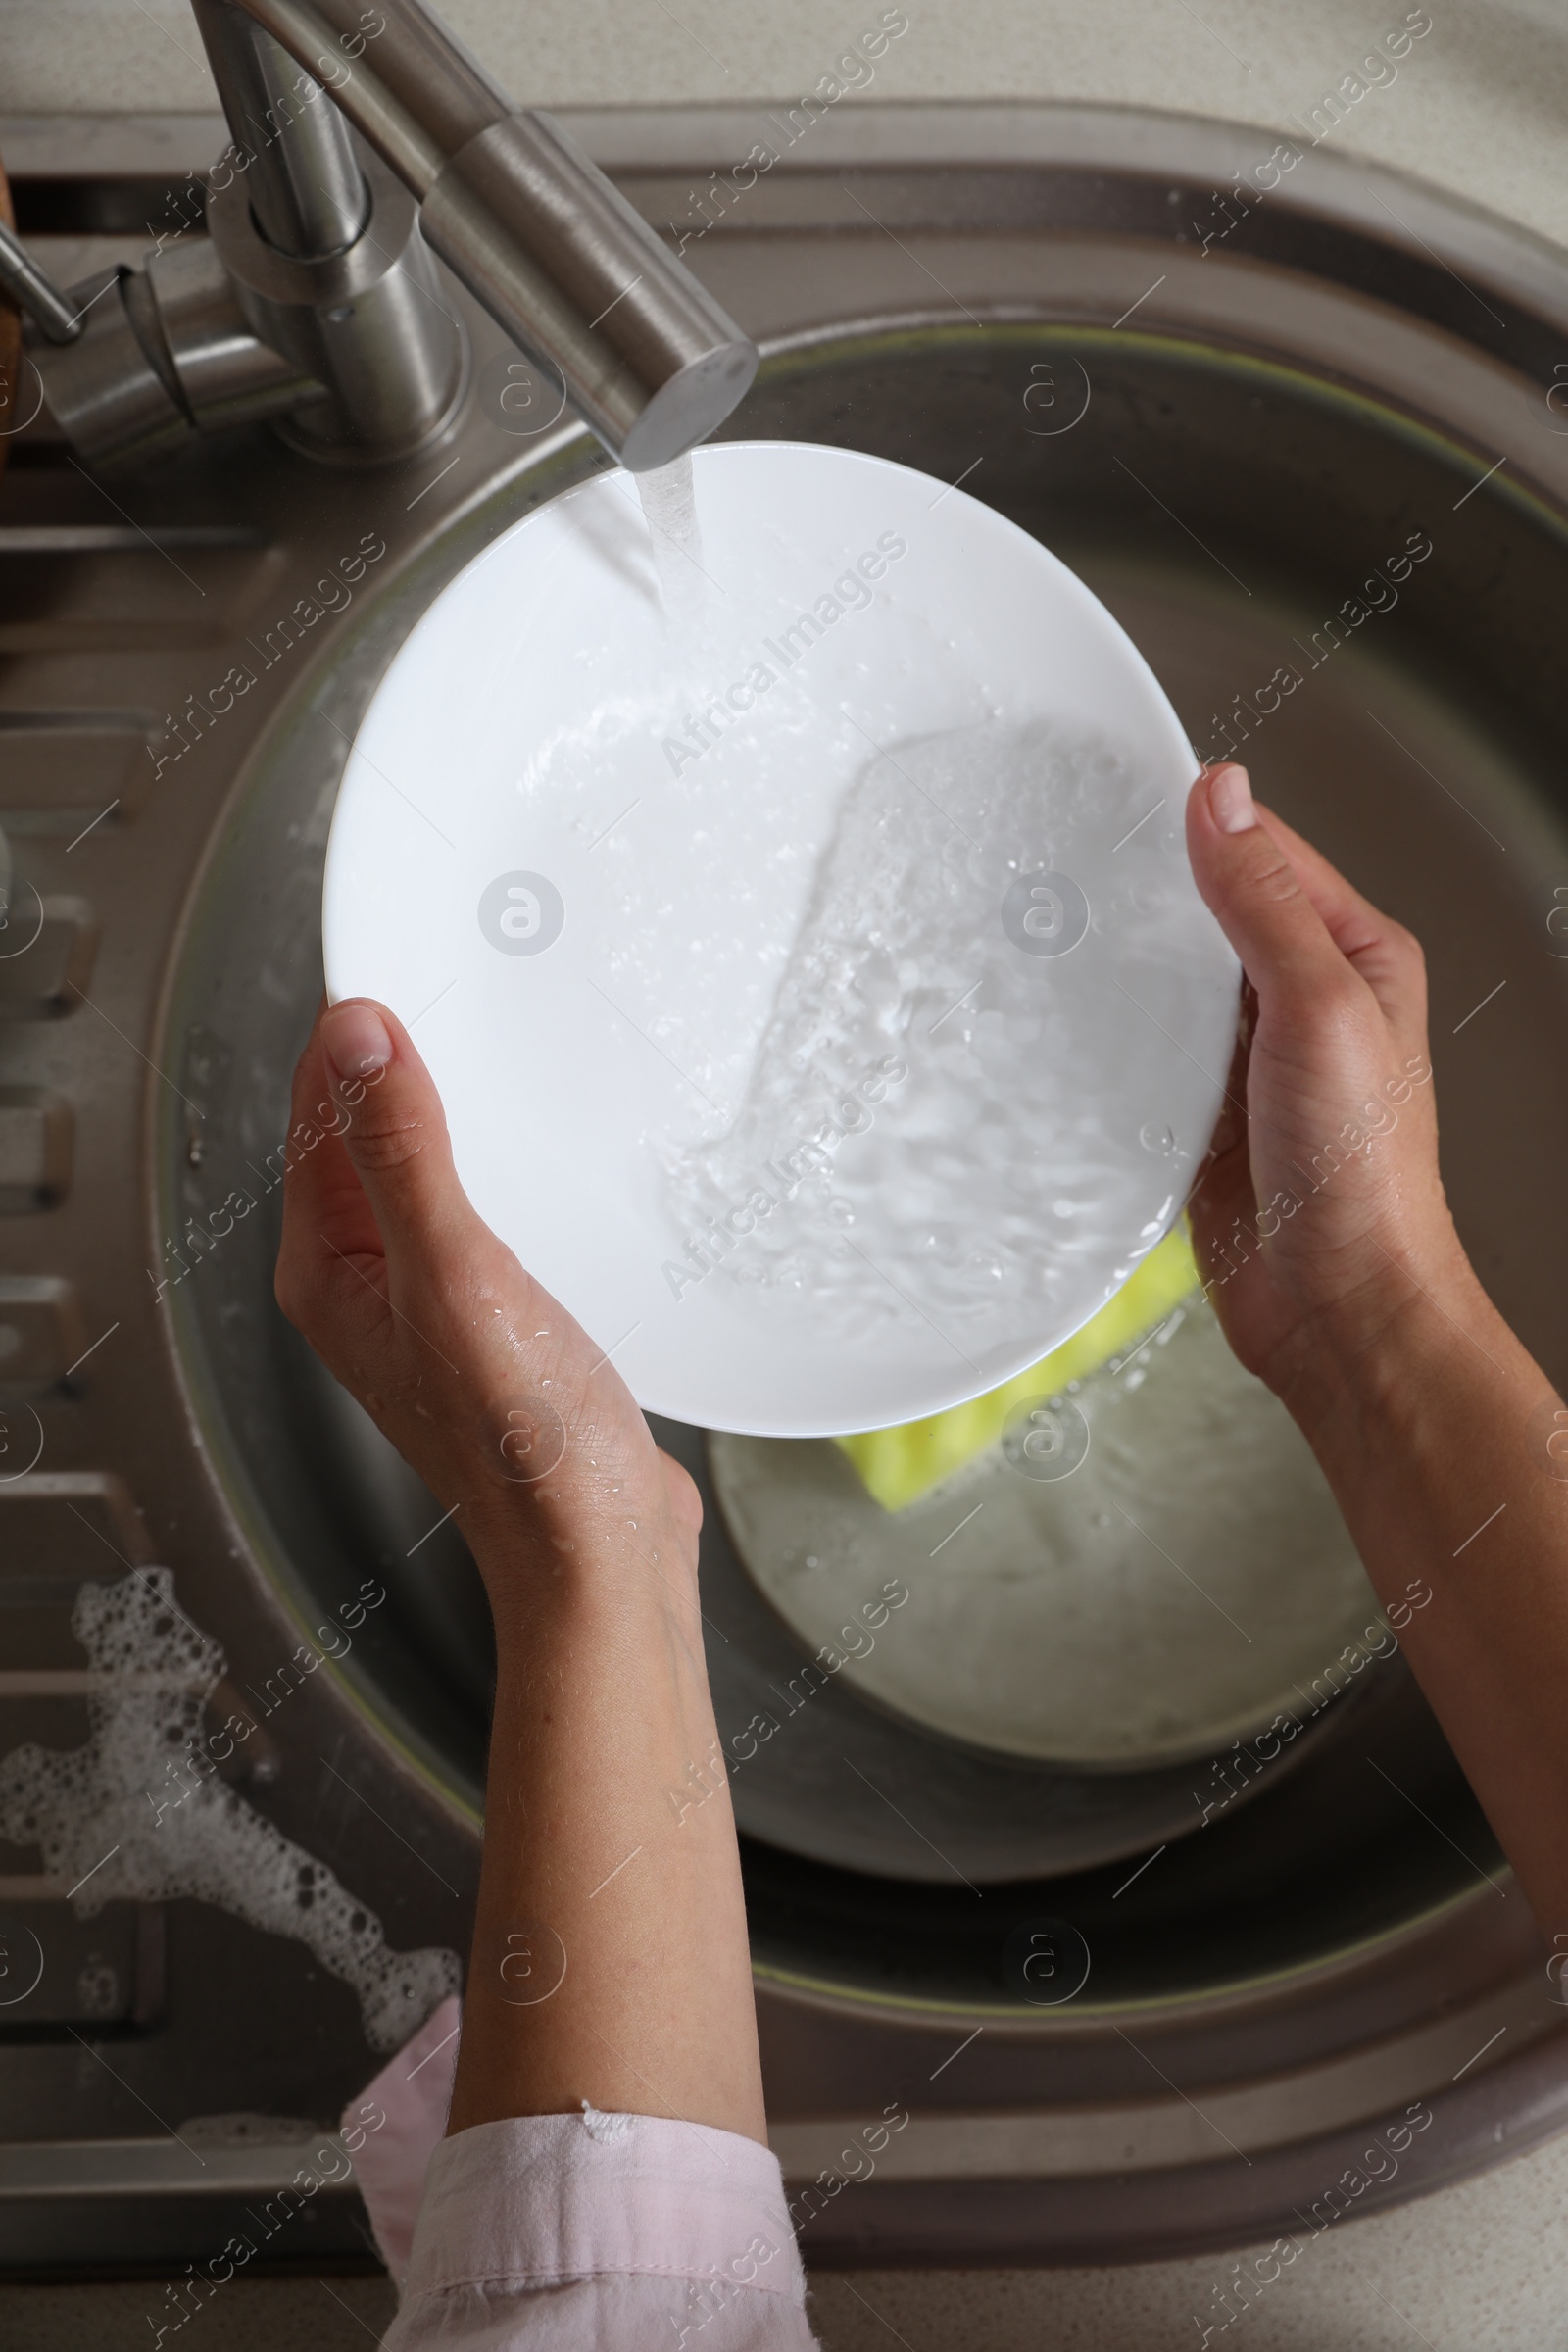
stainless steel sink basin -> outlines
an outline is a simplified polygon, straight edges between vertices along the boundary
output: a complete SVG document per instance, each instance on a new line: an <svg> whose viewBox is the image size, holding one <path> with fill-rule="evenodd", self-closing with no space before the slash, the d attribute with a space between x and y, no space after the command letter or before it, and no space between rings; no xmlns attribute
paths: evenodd
<svg viewBox="0 0 1568 2352"><path fill-rule="evenodd" d="M1549 1080L1568 1041L1568 997L1544 919L1568 867L1559 619L1568 597L1568 424L1547 400L1568 321L1568 266L1551 251L1409 184L1315 154L1220 247L1200 247L1210 190L1268 145L1221 126L1077 109L882 109L825 122L685 255L766 352L762 375L727 429L873 449L963 485L1047 540L1117 612L1167 686L1200 751L1247 757L1263 793L1428 944L1446 1183L1492 1293L1555 1378L1567 1374L1568 1240L1552 1210L1568 1172L1568 1109ZM383 665L432 595L499 527L605 462L569 423L520 436L493 397L495 335L473 316L477 389L447 445L413 468L331 475L260 435L234 437L121 490L122 516L38 435L1 487L0 743L16 751L0 812L54 939L52 965L0 981L7 1235L31 1316L14 1393L41 1417L40 1465L0 1492L0 1522L85 1512L125 1558L165 1560L244 1685L369 1572L390 1597L343 1666L290 1702L261 1805L383 1909L399 1942L459 1942L473 1882L490 1682L486 1613L471 1564L436 1507L277 1318L270 1289L288 1076L320 985L317 906L325 829L349 738ZM775 2140L792 2180L833 2171L849 2131L898 2098L912 2115L868 2182L823 2199L805 2240L813 2261L1115 2261L1274 2235L1324 2192L1392 2111L1431 2115L1375 2202L1459 2176L1568 2124L1568 2038L1538 1933L1400 1658L1373 1668L1313 1726L1311 1751L1181 1838L1136 1811L1152 1792L964 1755L867 1709L838 1685L780 1706L804 1660L730 1557L711 1496L702 1563L721 1735L771 1709L779 1730L735 1772ZM233 2022L176 1967L164 2002L122 2021L121 2073L167 2116L243 2107L323 2118L370 2068L348 2001L283 1953L267 2021L236 2054ZM757 134L738 114L580 120L589 146L657 222ZM28 2135L102 2142L146 2121L97 2105L58 2026L6 2045L0 2058ZM1015 1957L1033 1931L1088 1953L1088 1979L1069 2000L1037 2006ZM158 1932L191 1957L225 1937L248 1984L260 1941L174 1908ZM168 2250L181 2252L207 2188L159 2189ZM1119 1807L1123 1861L1079 1867L1095 1821ZM961 1885L941 1856L980 1835L996 1867ZM1220 1758L1193 1775L1194 1805L1249 1779ZM4 1554L46 1576L60 1556L48 1532ZM60 1889L33 1887L26 1916L67 1932ZM660 1433L704 1480L701 1432Z"/></svg>

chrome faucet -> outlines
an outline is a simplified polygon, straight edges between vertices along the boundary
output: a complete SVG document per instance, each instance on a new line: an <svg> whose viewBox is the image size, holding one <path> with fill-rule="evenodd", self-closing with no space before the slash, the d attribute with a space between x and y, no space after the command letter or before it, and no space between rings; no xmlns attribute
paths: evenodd
<svg viewBox="0 0 1568 2352"><path fill-rule="evenodd" d="M131 464L183 442L195 429L273 416L296 446L329 462L359 466L405 457L440 435L463 398L469 367L466 334L442 298L432 250L630 471L646 470L680 456L712 431L743 397L759 366L756 348L561 126L544 113L519 110L421 0L192 0L232 140L209 177L204 238L163 240L143 270L105 271L61 297L14 243L0 251L0 275L42 329L31 350L54 417L83 455L107 466Z"/></svg>

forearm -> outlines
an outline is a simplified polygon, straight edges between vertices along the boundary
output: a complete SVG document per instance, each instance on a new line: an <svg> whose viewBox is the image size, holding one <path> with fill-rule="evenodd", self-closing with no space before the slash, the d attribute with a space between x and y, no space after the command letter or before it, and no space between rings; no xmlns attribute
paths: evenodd
<svg viewBox="0 0 1568 2352"><path fill-rule="evenodd" d="M1546 1934L1568 1930L1568 1457L1556 1464L1548 1450L1551 1387L1460 1259L1422 1288L1402 1279L1375 1338L1362 1323L1352 1344L1326 1349L1287 1397L1318 1454L1381 1601L1392 1610L1409 1660ZM1412 1585L1432 1597L1405 1612Z"/></svg>
<svg viewBox="0 0 1568 2352"><path fill-rule="evenodd" d="M728 1793L720 1767L712 1797L683 1811L669 1799L716 1750L692 1567L667 1557L655 1568L630 1542L610 1536L544 1573L493 1556L483 1563L497 1607L498 1687L492 1730L480 1895L450 2132L505 2116L600 2109L670 2116L765 2139L745 1913Z"/></svg>
<svg viewBox="0 0 1568 2352"><path fill-rule="evenodd" d="M350 1117L289 1173L276 1284L279 1302L383 1432L462 1521L491 1599L499 1659L480 1895L450 2130L522 2116L596 2109L668 2116L765 2139L740 1866L707 1683L696 1585L701 1500L687 1473L662 1454L608 1355L483 1225L460 1186L439 1097L409 1034L383 1005L355 999L321 1010L295 1076L297 1114L327 1085ZM713 1763L712 1794L698 1808L668 1796Z"/></svg>

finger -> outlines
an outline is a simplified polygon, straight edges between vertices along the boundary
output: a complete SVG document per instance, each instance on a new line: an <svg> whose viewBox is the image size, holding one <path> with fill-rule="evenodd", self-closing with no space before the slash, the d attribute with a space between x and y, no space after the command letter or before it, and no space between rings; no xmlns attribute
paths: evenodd
<svg viewBox="0 0 1568 2352"><path fill-rule="evenodd" d="M1227 1092L1221 1105L1209 1149L1195 1175L1186 1208L1196 1258L1206 1281L1217 1276L1219 1265L1215 1246L1238 1222L1255 1211L1255 1191L1250 1168L1250 1140L1246 1106L1251 1040L1257 1008L1256 996L1250 983L1244 982L1238 1028Z"/></svg>
<svg viewBox="0 0 1568 2352"><path fill-rule="evenodd" d="M1210 1157L1200 1171L1186 1206L1195 1258L1205 1283L1224 1280L1230 1267L1225 1246L1238 1229L1255 1229L1257 1202L1245 1140Z"/></svg>
<svg viewBox="0 0 1568 2352"><path fill-rule="evenodd" d="M1238 1009L1237 1029L1225 1090L1203 1166L1224 1154L1246 1136L1248 1125L1248 1089L1251 1042L1256 1023L1257 997L1250 983L1244 978Z"/></svg>
<svg viewBox="0 0 1568 2352"><path fill-rule="evenodd" d="M342 1128L353 1114L333 1100L319 1036L324 998L293 1077L289 1125L282 1149L283 1220L273 1291L283 1311L331 1361L344 1341L361 1346L388 1321L384 1252L373 1213L342 1141Z"/></svg>
<svg viewBox="0 0 1568 2352"><path fill-rule="evenodd" d="M327 1006L323 996L294 1073L284 1193L284 1247L298 1246L308 1232L347 1254L382 1253L381 1236L368 1200L341 1138L353 1113L331 1098L331 1075L321 1047L320 1028Z"/></svg>
<svg viewBox="0 0 1568 2352"><path fill-rule="evenodd" d="M366 999L349 999L326 1010L318 1027L319 1044L333 1098L347 1117L340 1147L374 1216L393 1288L416 1283L466 1235L476 1220L456 1173L445 1117L435 1084L403 1026L387 1008Z"/></svg>
<svg viewBox="0 0 1568 2352"><path fill-rule="evenodd" d="M1301 1005L1329 995L1342 995L1354 973L1302 886L1290 857L1258 815L1245 769L1229 763L1204 771L1194 785L1187 804L1187 831L1190 859L1200 891L1238 955L1265 1011L1281 997Z"/></svg>
<svg viewBox="0 0 1568 2352"><path fill-rule="evenodd" d="M1361 895L1318 850L1268 808L1258 805L1258 819L1287 856L1305 896L1321 917L1337 947L1373 991L1386 1016L1400 1026L1425 1020L1424 963L1417 945L1409 933Z"/></svg>

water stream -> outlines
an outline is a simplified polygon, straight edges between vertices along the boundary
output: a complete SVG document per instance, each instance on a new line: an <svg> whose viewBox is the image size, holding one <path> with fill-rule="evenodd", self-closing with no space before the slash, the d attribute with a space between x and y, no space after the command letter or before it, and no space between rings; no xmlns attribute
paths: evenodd
<svg viewBox="0 0 1568 2352"><path fill-rule="evenodd" d="M708 602L709 578L703 567L702 540L695 500L692 460L689 452L662 467L641 472L634 477L649 529L668 634L691 651Z"/></svg>

